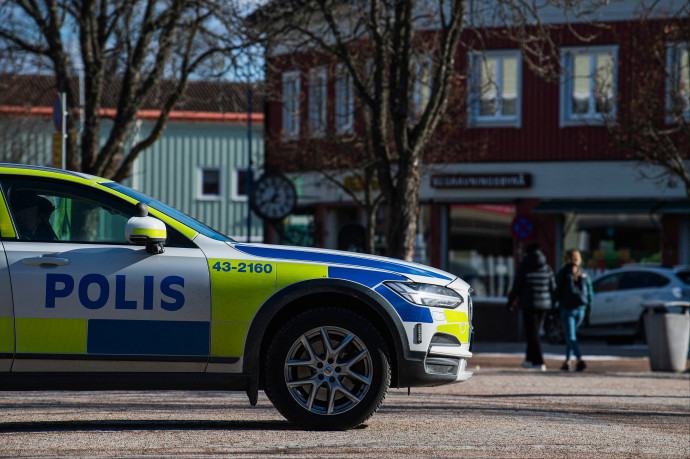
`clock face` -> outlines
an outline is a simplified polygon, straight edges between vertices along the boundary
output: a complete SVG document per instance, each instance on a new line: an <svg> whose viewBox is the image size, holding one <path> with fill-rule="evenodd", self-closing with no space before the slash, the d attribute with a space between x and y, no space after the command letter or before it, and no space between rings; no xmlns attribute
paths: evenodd
<svg viewBox="0 0 690 459"><path fill-rule="evenodd" d="M253 186L251 192L251 203L255 212L264 219L275 220L283 219L293 211L296 204L296 194L294 186L291 181L284 176L279 174L264 174Z"/></svg>

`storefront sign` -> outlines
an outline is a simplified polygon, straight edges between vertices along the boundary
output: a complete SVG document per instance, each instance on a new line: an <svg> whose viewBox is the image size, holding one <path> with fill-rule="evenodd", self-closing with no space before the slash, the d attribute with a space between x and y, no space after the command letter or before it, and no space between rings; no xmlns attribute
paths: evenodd
<svg viewBox="0 0 690 459"><path fill-rule="evenodd" d="M431 178L431 186L435 188L527 188L531 187L531 174L527 173L518 173L516 174L467 174L445 175L433 175Z"/></svg>

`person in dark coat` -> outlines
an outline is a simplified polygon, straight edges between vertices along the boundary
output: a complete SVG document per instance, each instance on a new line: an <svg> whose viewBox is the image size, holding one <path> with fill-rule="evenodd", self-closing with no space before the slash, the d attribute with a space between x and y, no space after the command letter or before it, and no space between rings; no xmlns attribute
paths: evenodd
<svg viewBox="0 0 690 459"><path fill-rule="evenodd" d="M508 295L508 307L512 308L517 297L518 307L522 310L524 330L527 343L523 367L537 370L546 371L546 367L543 358L539 333L548 312L553 306L553 294L555 290L555 279L553 271L546 262L546 258L542 251L539 243L530 243L526 249L526 254L520 264L511 290Z"/></svg>

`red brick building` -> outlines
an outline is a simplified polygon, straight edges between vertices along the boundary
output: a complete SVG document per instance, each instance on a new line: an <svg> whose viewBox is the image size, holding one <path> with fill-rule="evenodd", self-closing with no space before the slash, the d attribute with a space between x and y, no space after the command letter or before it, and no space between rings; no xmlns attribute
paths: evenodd
<svg viewBox="0 0 690 459"><path fill-rule="evenodd" d="M635 113L633 100L643 70L659 65L657 57L640 52L641 35L662 40L664 27L672 21L663 15L641 22L633 2L618 2L601 10L595 23L573 23L574 33L562 30L555 39L559 45L561 77L550 81L530 70L515 43L486 33L484 51L474 53L459 47L455 67L470 76L449 111L450 122L438 129L441 140L435 141L422 177L418 248L420 261L449 270L476 284L479 295L502 296L509 285L517 256L525 241L540 241L553 267L560 266L564 249L580 248L589 269L600 270L631 262L662 262L666 264L690 264L690 205L683 182L657 167L645 165L616 143L607 123ZM350 135L354 144L362 122L354 97L339 72L338 63L325 56L276 54L268 56L267 84L280 96L266 102L267 163L280 164L283 152L309 149L318 144L327 152L329 136ZM300 210L285 222L288 229L311 228L311 243L322 248L356 249L361 239L356 229L362 222L363 214L348 195L302 164L297 172L294 163L282 167L293 174L300 190ZM662 104L670 104L670 92L680 97L684 119L690 121L688 43L667 42L663 47L665 54L657 75L673 75L675 79L662 78L656 95ZM687 136L674 139L690 166L690 147ZM687 9L681 19L688 28ZM580 36L594 37L584 44Z"/></svg>

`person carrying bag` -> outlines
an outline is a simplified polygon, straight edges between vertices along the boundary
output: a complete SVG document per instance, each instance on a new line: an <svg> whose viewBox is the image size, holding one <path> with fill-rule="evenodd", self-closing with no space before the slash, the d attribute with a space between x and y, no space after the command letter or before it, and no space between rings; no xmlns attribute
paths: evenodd
<svg viewBox="0 0 690 459"><path fill-rule="evenodd" d="M556 291L554 297L559 307L566 345L565 356L565 361L561 367L562 371L569 371L571 367L571 359L574 355L577 360L575 367L575 371L582 371L586 368L577 339L577 330L591 310L593 291L591 281L587 273L580 268L581 258L580 252L574 249L566 251L565 264L558 273L556 279Z"/></svg>

